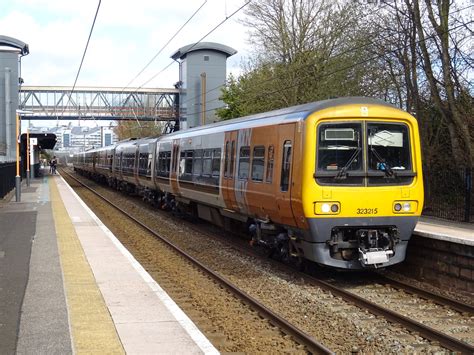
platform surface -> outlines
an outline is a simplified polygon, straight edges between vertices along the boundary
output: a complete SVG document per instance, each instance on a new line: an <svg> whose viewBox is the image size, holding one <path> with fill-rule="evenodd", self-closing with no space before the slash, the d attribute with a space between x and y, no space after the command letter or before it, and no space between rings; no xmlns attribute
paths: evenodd
<svg viewBox="0 0 474 355"><path fill-rule="evenodd" d="M458 244L474 246L474 225L469 223L457 222L453 222L432 218L422 217L416 226L414 233L420 236L433 239L442 240Z"/></svg>
<svg viewBox="0 0 474 355"><path fill-rule="evenodd" d="M29 187L22 186L21 202L14 202L16 196L9 202L0 202L0 354L61 354L88 353L167 354L171 353L202 354L218 354L217 350L165 292L149 275L115 237L76 195L59 175L34 179Z"/></svg>

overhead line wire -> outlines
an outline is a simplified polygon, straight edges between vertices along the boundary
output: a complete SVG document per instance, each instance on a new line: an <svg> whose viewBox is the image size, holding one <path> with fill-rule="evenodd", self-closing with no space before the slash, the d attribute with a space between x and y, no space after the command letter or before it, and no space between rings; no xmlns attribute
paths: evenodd
<svg viewBox="0 0 474 355"><path fill-rule="evenodd" d="M315 77L315 79L322 79L333 75L337 73L357 66L382 57L383 56L388 53L395 52L402 49L410 46L412 44L407 44L409 45L400 46L394 49L386 51L382 53L359 62L350 65L336 70L326 74ZM303 80L298 80L295 84L285 87L285 89L280 89L270 92L266 92L256 96L257 99L263 96L270 95L277 93L282 92L287 89L292 88L300 84ZM454 27L449 29L443 32L456 30L469 24L474 23L474 20ZM437 34L433 34L424 38L423 40L418 40L414 43L418 44L427 40L434 38ZM195 114L198 114L215 110L226 107L226 105L216 108L210 109L203 111L195 112ZM265 82L277 79L273 77L264 81ZM217 100L215 99L208 101L211 102ZM307 76L302 79L310 78Z"/></svg>
<svg viewBox="0 0 474 355"><path fill-rule="evenodd" d="M120 90L116 97L124 93L125 89L130 86L131 83L141 75L162 52L168 45L181 31L194 17L202 8L206 4L208 0L205 0L199 7L185 22L175 33L161 48L151 59L140 71L133 79L129 81L129 83ZM144 85L142 85L130 93L131 94L137 93L138 91ZM137 116L135 118L139 126L142 127ZM170 64L160 72L160 73L168 68L172 64ZM126 100L122 103L121 101L120 106L125 104ZM115 100L112 98L112 102Z"/></svg>
<svg viewBox="0 0 474 355"><path fill-rule="evenodd" d="M223 24L237 13L240 11L249 4L252 0L249 0L236 10L219 23L212 29L191 46L188 50L189 51L201 42ZM173 60L166 66L156 74L154 75L137 88L137 90L141 88L148 83L154 79L165 70L171 66L175 61Z"/></svg>
<svg viewBox="0 0 474 355"><path fill-rule="evenodd" d="M77 83L77 81L81 71L85 56L87 52L89 43L92 35L95 24L97 17L101 4L101 0L99 0L99 1L93 21L89 34L84 51L83 52L82 58L75 79L73 86L68 97L68 100L65 106L68 106L70 102L71 98L71 96L74 90ZM65 110L64 106L61 116L63 116Z"/></svg>
<svg viewBox="0 0 474 355"><path fill-rule="evenodd" d="M333 56L331 59L337 58L344 55L348 54L352 52L366 47L374 43L373 41L369 40L367 43L361 46L357 46L346 50ZM223 83L205 92L206 94L210 92L214 91L226 85L226 83ZM452 12L450 15L467 9L473 7L474 5L469 6L465 7ZM278 79L275 77L271 77L260 82L263 83L268 82ZM187 99L184 103L190 102L202 94L198 94L191 98ZM314 64L307 64L300 69L304 69L306 67L310 67ZM373 12L369 12L364 15L363 18L369 15L373 15ZM206 101L206 103L211 102L216 100L214 99L212 100ZM425 38L426 39L434 36L432 35ZM464 26L467 24L463 24ZM461 26L455 27L457 28ZM405 46L404 48L409 46ZM205 110L208 111L210 110Z"/></svg>
<svg viewBox="0 0 474 355"><path fill-rule="evenodd" d="M218 24L205 35L191 46L188 50L188 51L195 47L198 44L204 39L212 33L223 24L237 13L240 11L249 4L252 0L249 0L231 14L228 16ZM160 74L170 67L171 65L175 63L174 59L167 65L149 79L142 84L131 93L135 93L139 91L138 90L142 88L148 83L154 79ZM138 118L137 121L138 123Z"/></svg>
<svg viewBox="0 0 474 355"><path fill-rule="evenodd" d="M332 75L345 70L354 68L359 65L364 64L371 61L382 57L386 54L395 52L404 48L408 48L411 44L407 44L409 45L400 46L394 49L386 51L382 53L369 58L364 60L336 70L327 74L322 75L317 77L316 79L321 79ZM414 42L417 44L424 42L429 39L434 39L437 34L434 34L421 39ZM467 24L474 23L474 20L465 24L459 25L443 32L444 33L450 31L455 30ZM285 87L285 89L292 88L300 84L303 80L298 80L295 84ZM265 93L265 95L270 95L276 93L284 91L282 90L276 90L274 91ZM262 96L263 95L258 95L257 98ZM306 80L309 76L304 77Z"/></svg>
<svg viewBox="0 0 474 355"><path fill-rule="evenodd" d="M130 86L130 84L142 74L150 65L157 57L168 45L181 31L194 17L202 8L207 2L209 0L205 0L200 6L177 31L161 48L151 59L140 71L126 86L122 88L122 93L126 88Z"/></svg>

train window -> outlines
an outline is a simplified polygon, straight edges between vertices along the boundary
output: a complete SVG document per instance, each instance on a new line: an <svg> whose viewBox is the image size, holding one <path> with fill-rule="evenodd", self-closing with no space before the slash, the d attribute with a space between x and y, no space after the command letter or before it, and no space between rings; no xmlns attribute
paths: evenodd
<svg viewBox="0 0 474 355"><path fill-rule="evenodd" d="M249 172L250 154L250 147L246 146L240 148L239 161L238 178L243 180L248 179Z"/></svg>
<svg viewBox="0 0 474 355"><path fill-rule="evenodd" d="M192 150L189 150L185 152L185 160L184 173L187 174L191 175L192 174L193 164L193 155L194 155Z"/></svg>
<svg viewBox="0 0 474 355"><path fill-rule="evenodd" d="M224 156L225 154L224 163L224 176L225 178L229 177L230 170L229 167L229 142L226 142L225 149L225 151Z"/></svg>
<svg viewBox="0 0 474 355"><path fill-rule="evenodd" d="M272 183L273 174L274 160L274 146L272 145L270 145L268 149L267 167L266 174L266 183Z"/></svg>
<svg viewBox="0 0 474 355"><path fill-rule="evenodd" d="M253 148L252 167L252 174L251 172L252 181L262 182L263 180L264 174L265 146L257 146Z"/></svg>
<svg viewBox="0 0 474 355"><path fill-rule="evenodd" d="M290 175L291 170L292 148L292 144L290 140L286 140L284 143L283 148L282 163L281 178L280 185L281 191L288 191L289 187Z"/></svg>
<svg viewBox="0 0 474 355"><path fill-rule="evenodd" d="M151 153L149 153L148 157L147 168L146 167L147 171L146 174L147 176L151 176L151 165L152 167L153 154Z"/></svg>
<svg viewBox="0 0 474 355"><path fill-rule="evenodd" d="M230 169L229 177L232 178L233 178L234 172L234 166L235 148L235 141L232 141L231 145L230 160Z"/></svg>
<svg viewBox="0 0 474 355"><path fill-rule="evenodd" d="M171 161L171 151L160 151L158 155L158 168L157 175L163 177L167 177L169 176Z"/></svg>
<svg viewBox="0 0 474 355"><path fill-rule="evenodd" d="M190 150L185 150L187 151L181 151L180 155L179 170L179 175L180 177L184 175L190 175L192 174L193 164L193 155L194 151Z"/></svg>
<svg viewBox="0 0 474 355"><path fill-rule="evenodd" d="M202 171L204 176L211 176L212 174L212 149L206 149L204 150L203 159L203 167Z"/></svg>
<svg viewBox="0 0 474 355"><path fill-rule="evenodd" d="M178 159L179 145L176 143L174 143L173 150L172 159L172 163L171 167L172 171L176 171Z"/></svg>
<svg viewBox="0 0 474 355"><path fill-rule="evenodd" d="M362 122L343 122L341 123L322 123L318 128L317 157L317 165L316 176L318 183L323 184L352 185L362 185L364 181L364 171L362 132Z"/></svg>
<svg viewBox="0 0 474 355"><path fill-rule="evenodd" d="M215 149L213 150L212 161L212 176L214 177L218 177L220 176L220 172L221 154L221 149Z"/></svg>
<svg viewBox="0 0 474 355"><path fill-rule="evenodd" d="M139 175L143 175L145 176L149 175L148 172L148 162L149 154L145 152L141 152L140 154L139 152L139 167L138 171Z"/></svg>
<svg viewBox="0 0 474 355"><path fill-rule="evenodd" d="M201 150L196 150L194 151L193 170L193 175L196 176L201 176L202 172L202 167L203 163L202 159L203 151Z"/></svg>
<svg viewBox="0 0 474 355"><path fill-rule="evenodd" d="M399 124L375 122L371 122L367 124L367 153L368 185L375 185L398 184L406 184L412 181L414 174L412 171L408 126L404 124Z"/></svg>

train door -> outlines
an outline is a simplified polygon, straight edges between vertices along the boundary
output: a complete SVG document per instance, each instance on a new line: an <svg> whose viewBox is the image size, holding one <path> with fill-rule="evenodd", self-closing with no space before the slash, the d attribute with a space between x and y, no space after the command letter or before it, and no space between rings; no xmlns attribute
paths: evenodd
<svg viewBox="0 0 474 355"><path fill-rule="evenodd" d="M173 193L173 194L178 195L179 189L177 177L177 173L179 162L179 143L180 143L179 139L174 139L176 140L173 140L172 150L170 178L170 182Z"/></svg>
<svg viewBox="0 0 474 355"><path fill-rule="evenodd" d="M235 190L234 190L236 175L236 164L237 140L238 132L236 131L226 132L225 138L224 155L224 169L223 180L221 184L223 190L222 192L225 203L227 208L234 211L238 211L239 209L235 196Z"/></svg>
<svg viewBox="0 0 474 355"><path fill-rule="evenodd" d="M133 172L134 182L136 186L139 186L139 182L138 175L140 160L140 153L139 155L140 146L141 145L137 144L134 146L136 147L134 157L134 168Z"/></svg>
<svg viewBox="0 0 474 355"><path fill-rule="evenodd" d="M120 180L123 180L122 168L123 160L123 150L122 150L118 152L118 163L116 167L116 178Z"/></svg>
<svg viewBox="0 0 474 355"><path fill-rule="evenodd" d="M156 185L153 177L155 176L155 172L156 152L156 148L157 144L156 139L154 142L150 143L148 148L149 156L147 166L148 166L148 170L150 174L150 181L152 185Z"/></svg>
<svg viewBox="0 0 474 355"><path fill-rule="evenodd" d="M277 160L276 179L279 183L275 187L275 198L279 216L280 218L280 223L288 225L294 225L296 223L292 209L291 198L292 185L293 155L295 140L295 125L292 124L278 126L278 143L276 159Z"/></svg>

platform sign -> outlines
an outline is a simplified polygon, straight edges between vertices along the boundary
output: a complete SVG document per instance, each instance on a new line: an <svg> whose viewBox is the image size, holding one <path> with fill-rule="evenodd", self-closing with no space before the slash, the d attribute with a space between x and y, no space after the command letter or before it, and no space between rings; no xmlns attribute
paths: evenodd
<svg viewBox="0 0 474 355"><path fill-rule="evenodd" d="M30 138L30 145L37 145L38 143L37 138Z"/></svg>

